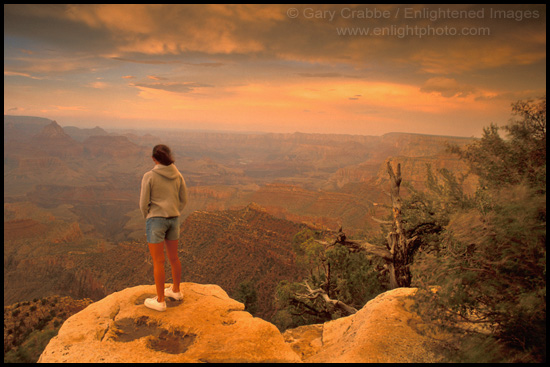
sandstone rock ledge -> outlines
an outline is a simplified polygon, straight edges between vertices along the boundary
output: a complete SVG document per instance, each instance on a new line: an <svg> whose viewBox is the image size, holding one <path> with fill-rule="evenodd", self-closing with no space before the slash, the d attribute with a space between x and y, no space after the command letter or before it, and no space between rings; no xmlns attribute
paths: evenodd
<svg viewBox="0 0 550 367"><path fill-rule="evenodd" d="M285 339L300 356L304 362L315 363L431 363L440 361L437 351L443 336L434 334L429 325L424 324L419 317L407 309L414 301L409 297L416 293L417 288L398 288L381 294L369 302L360 310L356 314L321 324L304 326L294 329L287 330L283 335Z"/></svg>
<svg viewBox="0 0 550 367"><path fill-rule="evenodd" d="M74 315L63 324L57 336L52 339L40 357L39 362L131 362L314 362L379 362L400 363L407 362L422 363L437 362L438 358L434 351L438 341L417 331L429 329L405 307L413 301L409 297L417 291L413 288L400 288L383 293L369 302L354 315L318 325L310 325L288 330L282 335L275 326L244 311L244 305L230 298L219 286L190 283L180 283L184 299L180 302L167 299L167 312L159 312L148 309L143 305L144 299L155 295L154 285L133 287L112 294Z"/></svg>
<svg viewBox="0 0 550 367"><path fill-rule="evenodd" d="M182 283L181 287L184 298L182 302L167 300L167 312L159 312L146 308L143 304L144 299L155 295L154 285L133 287L114 293L95 303L68 319L61 328L57 336L52 339L40 357L39 362L86 362L90 363L105 362L229 362L300 362L300 358L284 340L277 328L273 325L244 311L244 305L230 298L219 286Z"/></svg>

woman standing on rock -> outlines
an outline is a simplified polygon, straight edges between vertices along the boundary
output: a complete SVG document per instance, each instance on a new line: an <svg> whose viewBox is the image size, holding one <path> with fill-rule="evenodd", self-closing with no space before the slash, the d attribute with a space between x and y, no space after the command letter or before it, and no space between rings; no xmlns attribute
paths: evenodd
<svg viewBox="0 0 550 367"><path fill-rule="evenodd" d="M146 307L159 311L166 311L165 295L178 300L184 299L180 291L181 265L177 251L180 227L179 217L187 202L187 189L183 177L174 164L170 148L165 145L157 145L153 148L152 159L156 164L154 168L143 176L141 185L140 208L146 221L146 228L147 240L154 266L154 275L157 297L146 299L144 303ZM173 287L165 288L164 247L165 243L172 271Z"/></svg>

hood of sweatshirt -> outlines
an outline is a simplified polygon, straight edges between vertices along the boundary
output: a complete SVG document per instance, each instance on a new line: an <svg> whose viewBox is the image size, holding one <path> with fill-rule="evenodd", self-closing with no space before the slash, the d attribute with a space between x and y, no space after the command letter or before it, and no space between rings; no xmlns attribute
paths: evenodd
<svg viewBox="0 0 550 367"><path fill-rule="evenodd" d="M165 166L160 164L158 164L153 168L152 172L153 172L162 176L168 179L174 179L178 178L181 174L180 173L174 164L170 164L169 166Z"/></svg>

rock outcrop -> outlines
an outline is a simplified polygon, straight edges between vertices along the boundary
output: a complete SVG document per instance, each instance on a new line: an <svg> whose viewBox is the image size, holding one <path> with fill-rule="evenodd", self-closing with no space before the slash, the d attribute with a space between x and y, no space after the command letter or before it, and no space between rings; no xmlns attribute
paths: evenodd
<svg viewBox="0 0 550 367"><path fill-rule="evenodd" d="M88 307L70 318L64 323L57 336L52 339L40 357L39 362L86 362L90 363L105 362L123 362L127 363L150 362L299 362L300 358L284 340L277 328L273 325L244 311L244 305L230 298L220 287L213 285L201 285L193 283L182 283L183 302L167 300L167 312L159 312L146 308L143 304L144 299L155 295L155 286L138 286L114 293Z"/></svg>
<svg viewBox="0 0 550 367"><path fill-rule="evenodd" d="M439 341L433 337L434 333L425 333L426 325L407 308L414 302L409 297L416 293L417 288L397 288L380 295L366 304L363 308L353 315L328 322L324 324L302 326L295 329L288 330L283 334L285 339L300 356L304 362L315 363L430 363L439 361L436 351Z"/></svg>
<svg viewBox="0 0 550 367"><path fill-rule="evenodd" d="M114 293L88 307L70 318L64 323L57 336L52 339L40 357L39 362L223 362L387 362L393 363L412 362L418 363L435 362L439 359L434 352L437 341L417 331L427 327L406 308L412 301L409 297L417 291L413 288L399 288L382 294L371 301L354 315L318 325L311 325L288 330L282 335L275 326L244 311L244 305L230 298L219 286L181 283L184 301L167 300L167 312L159 312L148 309L143 305L144 298L154 296L155 286L138 286Z"/></svg>

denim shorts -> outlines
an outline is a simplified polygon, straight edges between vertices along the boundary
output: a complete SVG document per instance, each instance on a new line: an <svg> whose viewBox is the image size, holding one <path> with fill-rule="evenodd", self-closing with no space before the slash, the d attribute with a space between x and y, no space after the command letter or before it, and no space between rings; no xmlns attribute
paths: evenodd
<svg viewBox="0 0 550 367"><path fill-rule="evenodd" d="M170 240L175 240L179 239L179 232L180 228L179 221L179 217L171 217L167 218L163 217L154 217L146 219L146 225L147 243L159 243L164 242L165 239Z"/></svg>

